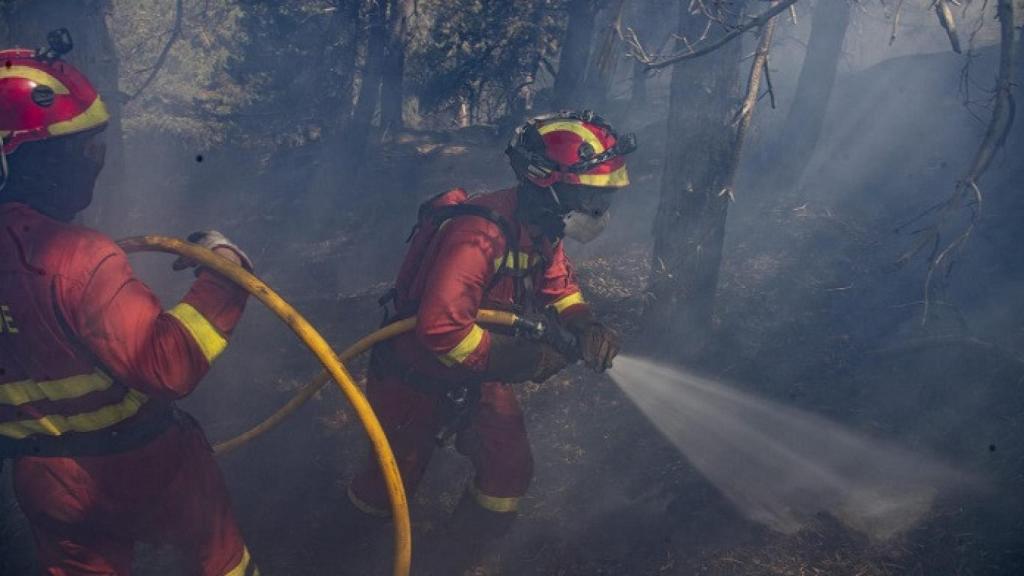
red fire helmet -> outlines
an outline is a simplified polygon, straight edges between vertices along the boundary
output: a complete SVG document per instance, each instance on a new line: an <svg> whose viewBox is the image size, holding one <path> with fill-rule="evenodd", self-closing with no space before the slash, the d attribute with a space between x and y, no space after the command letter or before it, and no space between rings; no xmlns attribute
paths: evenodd
<svg viewBox="0 0 1024 576"><path fill-rule="evenodd" d="M557 182L603 188L620 188L630 185L624 156L637 148L634 134L618 135L608 123L591 111L578 112L562 112L536 117L517 129L506 151L518 176L542 187L550 186Z"/></svg>
<svg viewBox="0 0 1024 576"><path fill-rule="evenodd" d="M0 50L0 135L3 155L13 153L20 144L78 133L105 125L110 117L105 105L88 79L72 65L58 58L47 58L32 50L22 49Z"/></svg>

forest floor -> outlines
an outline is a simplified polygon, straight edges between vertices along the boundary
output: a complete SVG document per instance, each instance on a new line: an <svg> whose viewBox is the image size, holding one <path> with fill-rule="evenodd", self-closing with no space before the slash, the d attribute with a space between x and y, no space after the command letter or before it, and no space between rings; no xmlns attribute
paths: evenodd
<svg viewBox="0 0 1024 576"><path fill-rule="evenodd" d="M536 460L536 475L517 522L505 537L465 562L464 575L779 575L1018 574L1024 567L1020 544L1024 536L1018 495L956 495L942 501L913 529L887 541L874 541L823 514L795 534L779 534L745 518L665 440L609 379L575 367L541 385L530 384L519 389ZM231 455L223 461L248 538L266 574L387 574L392 540L390 525L361 521L338 511L351 511L344 501L346 482L362 463L365 444L353 415L332 389L301 416L252 446L253 456ZM468 463L451 448L438 451L422 486L412 499L415 574L450 574L451 561L465 551L445 525L472 474ZM638 316L646 256L638 249L580 263L580 273L591 300L630 341L639 336ZM870 408L842 398L832 398L829 407L808 399L794 399L791 403L840 416ZM878 379L887 384L900 377L889 364L863 367L847 374L862 384ZM988 467L1020 476L1020 448L1003 446ZM370 295L323 304L364 318L376 306ZM998 361L985 353L953 349L957 362L972 361L968 372ZM336 324L320 322L332 335L351 334L345 342L369 327L342 323L340 313ZM753 364L729 373L741 381L759 369ZM775 383L761 380L757 384L767 393ZM845 383L832 381L837 390Z"/></svg>

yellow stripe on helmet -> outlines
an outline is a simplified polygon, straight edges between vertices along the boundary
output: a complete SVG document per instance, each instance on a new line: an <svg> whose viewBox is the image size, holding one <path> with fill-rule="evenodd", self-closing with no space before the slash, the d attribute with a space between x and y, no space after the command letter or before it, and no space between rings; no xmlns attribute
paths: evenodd
<svg viewBox="0 0 1024 576"><path fill-rule="evenodd" d="M53 123L46 128L51 136L61 136L81 132L103 125L109 121L110 115L101 99L97 96L93 103L82 113L69 120Z"/></svg>
<svg viewBox="0 0 1024 576"><path fill-rule="evenodd" d="M55 77L45 71L29 66L14 65L8 67L0 66L0 79L11 78L22 78L27 79L39 85L43 85L47 86L53 90L54 94L62 95L66 95L70 93L67 87Z"/></svg>
<svg viewBox="0 0 1024 576"><path fill-rule="evenodd" d="M596 154L603 153L606 148L592 131L589 130L577 121L556 121L551 123L543 124L538 128L538 132L542 135L558 131L568 131L577 135L591 146Z"/></svg>
<svg viewBox="0 0 1024 576"><path fill-rule="evenodd" d="M625 165L608 174L578 174L580 184L589 186L600 187L624 187L629 185L629 178Z"/></svg>
<svg viewBox="0 0 1024 576"><path fill-rule="evenodd" d="M189 304L182 302L166 313L178 319L189 334L198 345L207 361L212 363L214 359L222 353L227 345L227 340L201 313Z"/></svg>

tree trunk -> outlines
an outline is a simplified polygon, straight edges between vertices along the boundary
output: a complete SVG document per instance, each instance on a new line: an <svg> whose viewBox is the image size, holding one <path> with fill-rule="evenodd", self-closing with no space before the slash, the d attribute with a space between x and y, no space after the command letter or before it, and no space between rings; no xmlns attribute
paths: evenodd
<svg viewBox="0 0 1024 576"><path fill-rule="evenodd" d="M353 115L352 128L352 141L361 150L365 150L369 142L371 124L380 100L383 67L385 55L386 41L385 13L386 7L383 0L370 0L366 16L366 49L360 89Z"/></svg>
<svg viewBox="0 0 1024 576"><path fill-rule="evenodd" d="M600 33L597 39L588 65L583 96L587 108L601 110L605 108L610 97L618 65L622 52L619 33L622 23L622 17L625 6L625 0L612 0L606 3L606 7L597 19L600 21Z"/></svg>
<svg viewBox="0 0 1024 576"><path fill-rule="evenodd" d="M383 135L388 136L403 128L403 114L404 91L403 87L406 46L408 39L408 27L414 11L414 0L389 0L388 29L386 52L383 68L383 79L381 95L381 130Z"/></svg>
<svg viewBox="0 0 1024 576"><path fill-rule="evenodd" d="M737 144L734 118L737 107L738 70L741 54L741 42L735 41L703 57L677 64L672 73L667 154L660 201L654 227L654 245L648 303L645 310L645 327L651 336L652 353L676 359L692 359L700 354L711 332L714 303L721 261L729 194L722 192L731 182L730 168ZM682 37L695 38L703 28L704 17L681 10L679 32ZM679 41L676 49L685 50L685 44Z"/></svg>
<svg viewBox="0 0 1024 576"><path fill-rule="evenodd" d="M83 218L91 225L107 228L123 223L130 212L134 199L119 186L123 177L124 151L122 127L122 97L119 88L119 62L116 49L105 20L112 9L110 0L82 0L78 2L67 2L59 0L15 0L4 3L2 8L7 34L3 47L39 48L46 45L47 32L62 27L69 28L75 48L64 58L82 70L96 88L110 112L111 120L106 132L107 148L107 163L97 185L94 206Z"/></svg>
<svg viewBox="0 0 1024 576"><path fill-rule="evenodd" d="M340 14L334 17L335 23L334 30L345 39L338 61L338 67L343 83L340 90L340 97L339 108L330 112L337 115L337 122L333 123L336 127L347 128L354 108L354 100L353 89L356 70L358 43L359 10L361 2L357 0L344 0L344 10L339 10Z"/></svg>
<svg viewBox="0 0 1024 576"><path fill-rule="evenodd" d="M790 193L797 186L819 140L824 119L837 71L845 36L850 20L851 0L818 0L812 15L812 27L805 58L799 77L793 102L775 148L781 152L776 174L764 190L769 193Z"/></svg>
<svg viewBox="0 0 1024 576"><path fill-rule="evenodd" d="M672 30L671 21L669 17L678 3L673 0L649 0L638 4L635 9L636 22L634 26L646 50L653 52L659 51L665 44L668 36ZM645 70L645 65L638 60L634 60L632 74L631 111L638 112L647 104L648 95L647 88L647 81L649 77Z"/></svg>
<svg viewBox="0 0 1024 576"><path fill-rule="evenodd" d="M530 63L526 68L529 72L525 78L517 79L518 84L514 85L507 97L507 116L512 122L517 124L524 120L533 106L534 86L540 73L541 61L545 54L546 40L544 32L544 10L547 4L543 1L533 0L533 8L529 16L528 40L526 44L533 47L529 57Z"/></svg>
<svg viewBox="0 0 1024 576"><path fill-rule="evenodd" d="M338 10L329 29L328 45L336 42L336 36L344 39L338 51L328 51L322 66L326 75L332 65L336 66L341 82L338 99L329 101L321 113L325 119L325 136L321 143L317 165L310 181L309 196L316 198L325 197L333 198L340 207L351 201L343 183L358 164L353 161L353 154L363 146L361 141L357 146L349 131L353 122L352 114L354 102L353 88L359 39L359 22L360 0L344 0L343 10Z"/></svg>
<svg viewBox="0 0 1024 576"><path fill-rule="evenodd" d="M567 108L577 106L588 65L592 38L594 31L597 8L594 0L571 0L569 4L569 15L566 32L563 40L557 73L553 90L553 101L556 107Z"/></svg>

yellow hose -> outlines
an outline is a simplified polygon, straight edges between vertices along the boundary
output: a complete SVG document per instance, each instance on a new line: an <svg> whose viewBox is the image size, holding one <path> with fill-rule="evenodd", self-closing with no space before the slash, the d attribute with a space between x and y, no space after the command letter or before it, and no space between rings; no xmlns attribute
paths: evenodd
<svg viewBox="0 0 1024 576"><path fill-rule="evenodd" d="M324 370L301 389L285 404L269 417L249 430L233 438L215 445L213 450L219 455L231 452L274 428L308 401L329 381L330 375ZM388 325L364 337L344 350L339 356L341 362L348 362L369 350L378 343L415 329L417 318L411 317ZM476 319L480 322L495 325L513 326L519 317L509 312L490 310L480 310Z"/></svg>
<svg viewBox="0 0 1024 576"><path fill-rule="evenodd" d="M369 403L329 345L310 323L266 284L240 266L201 247L172 238L157 236L143 236L120 240L119 245L127 252L149 251L176 254L192 260L221 274L243 288L277 314L307 346L321 362L327 372L335 381L353 407L368 435L378 460L388 490L394 522L395 546L393 576L407 576L410 570L411 556L411 534L407 500L397 464L385 434Z"/></svg>

